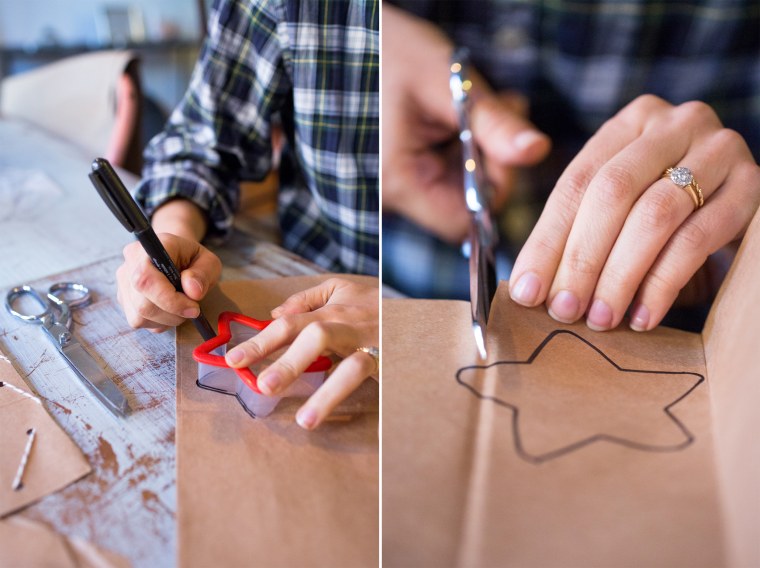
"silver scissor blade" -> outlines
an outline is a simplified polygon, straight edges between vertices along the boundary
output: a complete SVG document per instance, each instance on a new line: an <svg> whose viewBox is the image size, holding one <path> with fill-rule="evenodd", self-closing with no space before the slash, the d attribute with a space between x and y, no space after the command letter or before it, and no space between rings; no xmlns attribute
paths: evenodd
<svg viewBox="0 0 760 568"><path fill-rule="evenodd" d="M473 218L470 239L471 247L469 264L470 278L471 311L473 324L473 331L481 360L487 358L486 339L486 332L490 309L496 288L496 276L492 245L482 242L487 240L481 232L477 220Z"/></svg>
<svg viewBox="0 0 760 568"><path fill-rule="evenodd" d="M473 321L473 330L476 344L478 351L479 356L481 360L487 360L487 352L485 342L486 341L485 334L485 329L477 322Z"/></svg>
<svg viewBox="0 0 760 568"><path fill-rule="evenodd" d="M101 367L83 347L75 339L61 348L61 352L89 390L112 412L117 416L124 417L130 410L127 400L118 388L104 373Z"/></svg>

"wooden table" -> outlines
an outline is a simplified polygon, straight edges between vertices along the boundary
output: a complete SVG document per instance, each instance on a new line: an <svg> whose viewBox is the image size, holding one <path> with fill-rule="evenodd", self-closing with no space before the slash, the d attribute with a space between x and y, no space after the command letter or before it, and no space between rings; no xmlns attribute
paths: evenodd
<svg viewBox="0 0 760 568"><path fill-rule="evenodd" d="M120 250L131 238L103 206L86 177L91 158L70 145L20 123L0 121L0 181L6 168L42 170L61 191L53 203L44 203L39 215L0 220L0 290L4 293L12 285L28 282L41 289L61 280L87 283L95 298L91 305L75 312L73 331L127 397L133 412L126 420L116 420L88 393L38 326L27 325L0 310L0 347L29 385L43 400L46 408L85 453L94 470L88 477L22 511L21 515L42 522L69 536L78 536L129 558L135 566L158 567L175 565L176 531L174 517L176 509L174 436L175 430L175 348L173 331L159 335L129 328L115 299L115 271L121 262ZM236 231L226 246L215 249L225 264L223 279L276 277L320 272L319 268L271 243L260 242L245 232ZM125 176L128 186L136 180Z"/></svg>

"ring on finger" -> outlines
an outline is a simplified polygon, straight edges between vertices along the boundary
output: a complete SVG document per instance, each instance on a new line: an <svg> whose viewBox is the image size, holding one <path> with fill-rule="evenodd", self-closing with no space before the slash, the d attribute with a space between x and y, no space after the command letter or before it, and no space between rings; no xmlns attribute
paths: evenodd
<svg viewBox="0 0 760 568"><path fill-rule="evenodd" d="M699 185L694 178L693 174L689 168L682 166L667 168L661 177L668 178L679 187L688 190L694 204L694 210L698 209L704 205L704 198L703 193Z"/></svg>
<svg viewBox="0 0 760 568"><path fill-rule="evenodd" d="M360 347L356 349L356 352L363 352L371 356L374 362L375 368L368 375L373 375L379 371L380 365L380 353L378 348L373 346L367 347Z"/></svg>

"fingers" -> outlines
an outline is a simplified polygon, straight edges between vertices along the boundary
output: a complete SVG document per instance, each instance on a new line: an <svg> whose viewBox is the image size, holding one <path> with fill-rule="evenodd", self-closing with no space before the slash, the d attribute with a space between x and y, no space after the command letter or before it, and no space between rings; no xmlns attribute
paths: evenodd
<svg viewBox="0 0 760 568"><path fill-rule="evenodd" d="M201 300L208 292L212 288L217 284L221 275L222 267L220 259L212 253L199 245L199 249L196 255L193 256L189 263L190 268L186 269L181 272L181 277L182 287L185 295L196 302Z"/></svg>
<svg viewBox="0 0 760 568"><path fill-rule="evenodd" d="M293 334L297 335L284 353L258 375L258 386L262 393L269 396L281 394L302 375L311 364L324 352L344 351L356 340L351 326L333 322L311 321L298 333L298 329L310 316L277 319L254 338L236 347L227 354L227 362L237 368L250 365L254 360L259 360L274 347L287 343ZM331 411L377 369L374 357L365 353L355 352L341 362L326 381L297 413L296 420L303 428L312 429L319 425ZM296 323L274 327L274 333L264 334L279 322L289 320ZM244 358L240 359L232 353L244 353Z"/></svg>
<svg viewBox="0 0 760 568"><path fill-rule="evenodd" d="M599 275L590 305L587 322L592 329L604 330L616 327L623 318L640 284L673 234L694 213L694 205L688 189L681 188L667 178L659 180L649 187L633 207ZM703 164L707 166L694 171L695 179L699 180L705 199L710 199L715 190L723 184L729 173L729 165L725 160L713 161L711 145L697 144L694 150L690 150L679 163L688 164ZM710 209L721 208L720 202L711 202ZM734 222L727 226L735 226Z"/></svg>
<svg viewBox="0 0 760 568"><path fill-rule="evenodd" d="M304 429L311 430L319 426L330 413L334 410L336 406L344 400L369 376L373 373L377 366L372 356L365 353L357 352L342 361L330 375L326 381L309 399L298 411L296 415L296 421Z"/></svg>
<svg viewBox="0 0 760 568"><path fill-rule="evenodd" d="M745 229L750 215L757 209L757 167L744 141L734 132L723 128L713 110L701 103L686 103L675 107L656 97L643 96L632 103L602 127L562 174L539 221L515 263L509 291L514 301L531 307L546 302L550 315L559 321L570 323L587 314L587 325L601 331L619 325L638 290L632 325L635 329L650 329L657 325L677 295L705 258ZM691 192L662 177L663 170L677 165L691 167L706 199L704 207L696 212ZM675 253L685 240L692 244L692 251ZM739 207L738 196L745 202L740 215L730 208Z"/></svg>
<svg viewBox="0 0 760 568"><path fill-rule="evenodd" d="M548 154L551 144L550 139L516 111L514 103L509 99L496 95L484 85L481 89L481 94L475 93L475 102L472 107L471 114L473 135L492 169L496 165L525 166L535 164Z"/></svg>
<svg viewBox="0 0 760 568"><path fill-rule="evenodd" d="M578 211L587 189L593 178L603 165L636 138L639 130L624 123L619 125L614 119L604 125L573 160L560 177L537 223L516 259L510 280L510 295L515 302L530 307L536 306L546 301L554 275L557 270Z"/></svg>
<svg viewBox="0 0 760 568"><path fill-rule="evenodd" d="M586 311L592 294L612 248L622 238L621 231L625 223L640 221L628 239L641 239L632 243L634 248L626 250L628 257L621 274L629 275L634 267L631 255L652 261L673 231L694 208L691 199L685 191L668 191L671 187L663 179L658 190L649 187L659 179L668 165L679 162L686 152L690 141L683 136L677 137L675 143L670 136L657 133L642 135L634 140L604 164L592 178L580 204L559 265L552 281L547 301L550 313L554 319L567 323L575 321ZM601 311L601 299L594 313L601 323L596 327L611 325L609 304ZM639 271L644 273L648 265Z"/></svg>
<svg viewBox="0 0 760 568"><path fill-rule="evenodd" d="M337 350L332 346L341 341L341 335L350 335L350 328L342 324L329 322L310 322L295 339L286 351L259 375L259 389L266 395L275 395L280 393L292 384L307 368L314 361L324 352Z"/></svg>
<svg viewBox="0 0 760 568"><path fill-rule="evenodd" d="M299 421L304 427L312 428L319 424L330 411L366 378L377 370L373 356L366 353L356 353L358 347L378 345L379 289L375 286L370 286L339 278L331 278L320 285L294 295L273 311L277 318L253 338L227 352L226 361L233 368L246 367L289 345L258 377L258 386L265 395L282 394L321 355L329 352L345 357L327 381L307 404Z"/></svg>
<svg viewBox="0 0 760 568"><path fill-rule="evenodd" d="M710 198L710 207L705 206L694 213L675 232L642 282L637 298L631 310L631 326L634 330L643 331L653 329L663 318L681 290L704 262L707 257L727 243L741 237L760 203L760 168L755 164L748 162L741 167L733 168L725 182Z"/></svg>
<svg viewBox="0 0 760 568"><path fill-rule="evenodd" d="M218 258L198 243L187 239L180 239L171 235L163 234L159 237L180 269L184 269L181 273L183 287L187 287L188 293L192 298L181 292L177 292L166 277L154 267L139 243L133 243L124 248L125 263L117 270L118 298L124 310L128 322L132 327L139 328L143 327L158 331L181 324L187 318L195 318L200 314L198 302L218 280L221 270L221 264Z"/></svg>
<svg viewBox="0 0 760 568"><path fill-rule="evenodd" d="M338 284L338 279L331 278L319 285L295 294L290 297L281 305L273 309L271 313L273 318L277 318L286 315L291 314L304 313L317 310L327 304L335 289Z"/></svg>

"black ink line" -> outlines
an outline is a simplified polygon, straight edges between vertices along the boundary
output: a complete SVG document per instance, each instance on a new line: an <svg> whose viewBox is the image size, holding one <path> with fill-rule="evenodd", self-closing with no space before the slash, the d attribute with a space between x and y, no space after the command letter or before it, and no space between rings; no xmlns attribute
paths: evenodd
<svg viewBox="0 0 760 568"><path fill-rule="evenodd" d="M653 452L673 452L682 450L692 444L695 438L685 425L669 410L689 395L705 380L703 375L694 372L680 371L661 371L623 368L617 364L603 352L589 341L571 330L555 330L548 335L533 352L527 360L521 361L499 361L485 365L475 365L464 367L458 370L455 377L458 383L473 393L476 397L493 402L512 411L512 422L513 440L517 454L526 461L536 464L540 464L580 449L597 441L607 441L637 450ZM539 455L531 455L523 447L519 429L519 407L495 397L483 395L470 385L463 381L461 374L469 370L486 369L499 365L527 365L532 363L548 343L559 334L567 334L580 340L594 350L619 371L630 373L680 375L691 375L698 378L694 385L674 401L665 406L663 410L682 432L686 438L684 442L670 446L657 446L644 444L606 434L596 434L570 445Z"/></svg>
<svg viewBox="0 0 760 568"><path fill-rule="evenodd" d="M214 387L207 386L202 384L199 379L196 379L196 386L202 389L226 395L235 397L246 413L250 415L253 419L258 419L257 415L247 406L237 392L230 392L226 390Z"/></svg>

